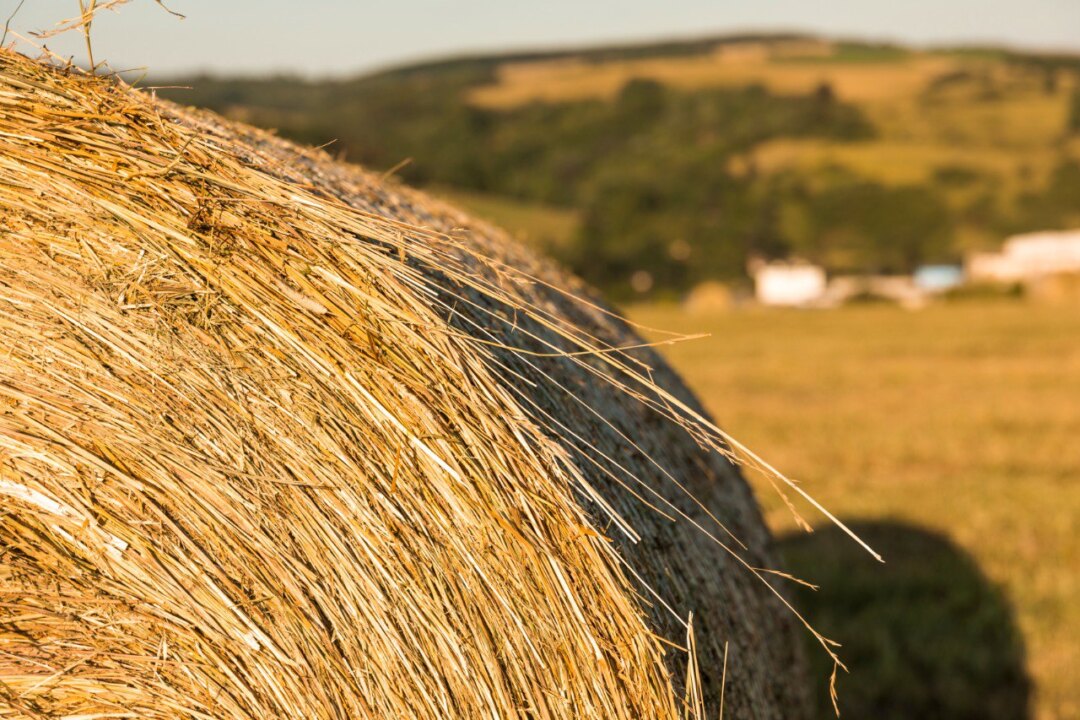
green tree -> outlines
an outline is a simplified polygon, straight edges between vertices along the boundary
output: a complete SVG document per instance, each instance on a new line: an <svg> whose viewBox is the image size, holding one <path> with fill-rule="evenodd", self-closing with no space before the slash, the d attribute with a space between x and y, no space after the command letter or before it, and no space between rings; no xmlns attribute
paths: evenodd
<svg viewBox="0 0 1080 720"><path fill-rule="evenodd" d="M920 186L890 187L867 181L854 179L836 184L805 200L809 220L805 237L799 239L797 250L834 270L864 272L909 272L922 263L952 259L952 217L948 208L931 188Z"/></svg>
<svg viewBox="0 0 1080 720"><path fill-rule="evenodd" d="M1080 134L1080 88L1073 90L1070 104L1070 108L1067 127L1070 134Z"/></svg>

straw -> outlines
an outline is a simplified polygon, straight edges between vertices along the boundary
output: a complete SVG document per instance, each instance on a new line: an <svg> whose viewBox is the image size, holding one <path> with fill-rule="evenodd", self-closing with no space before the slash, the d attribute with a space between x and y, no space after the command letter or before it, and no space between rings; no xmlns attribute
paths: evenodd
<svg viewBox="0 0 1080 720"><path fill-rule="evenodd" d="M714 718L721 701L730 717L799 718L804 696L796 616L769 582L769 537L725 437L662 360L578 281L514 244L504 234L404 187L254 129L167 104L111 78L81 74L4 51L0 53L0 607L0 717L273 718Z"/></svg>

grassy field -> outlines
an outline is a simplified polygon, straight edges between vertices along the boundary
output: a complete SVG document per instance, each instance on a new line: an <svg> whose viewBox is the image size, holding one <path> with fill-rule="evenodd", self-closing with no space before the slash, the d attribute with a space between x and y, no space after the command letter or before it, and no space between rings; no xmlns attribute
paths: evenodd
<svg viewBox="0 0 1080 720"><path fill-rule="evenodd" d="M951 56L933 55L901 55L886 62L870 61L835 62L830 56L815 55L798 59L777 55L765 47L756 44L742 51L731 47L721 47L716 52L688 57L632 59L602 62L562 59L508 63L500 67L496 82L476 88L469 95L471 102L480 107L507 108L537 101L555 102L612 97L631 78L647 78L687 90L760 84L780 93L809 92L823 82L830 83L842 99L863 101L907 97L917 92L932 78L960 67L965 62Z"/></svg>
<svg viewBox="0 0 1080 720"><path fill-rule="evenodd" d="M921 183L932 180L935 173L943 168L956 167L975 170L1000 177L1004 181L1026 180L1027 187L1009 187L1013 191L1031 189L1043 183L1053 167L1062 157L1061 149L1043 148L1024 153L1008 147L988 145L975 147L942 141L934 142L873 141L853 143L829 142L818 140L780 139L760 144L749 155L758 170L769 172L793 168L810 171L816 167L841 166L879 182L895 185Z"/></svg>
<svg viewBox="0 0 1080 720"><path fill-rule="evenodd" d="M1080 378L1080 311L1004 301L940 305L915 313L884 306L855 307L828 312L750 310L714 315L689 315L674 307L638 307L630 316L652 327L712 334L710 338L675 345L664 350L727 430L793 477L842 519L855 524L887 559L884 567L861 555L852 543L827 528L809 536L796 531L790 515L759 477L756 488L790 569L823 587L819 594L800 593L800 600L823 631L843 643L852 674L841 679L842 708L848 717L1080 718ZM821 696L822 717L830 715Z"/></svg>

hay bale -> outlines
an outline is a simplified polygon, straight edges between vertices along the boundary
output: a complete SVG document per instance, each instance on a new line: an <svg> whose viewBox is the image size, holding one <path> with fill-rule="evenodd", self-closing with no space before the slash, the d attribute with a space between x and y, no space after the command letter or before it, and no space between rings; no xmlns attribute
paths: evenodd
<svg viewBox="0 0 1080 720"><path fill-rule="evenodd" d="M111 80L68 73L3 51L0 55L0 485L0 717L381 718L652 718L715 717L726 658L725 711L729 717L798 718L804 695L792 615L752 568L767 566L769 538L748 488L724 454L723 440L670 369L648 349L620 350L641 340L574 281L494 231L404 188L258 131L154 100Z"/></svg>
<svg viewBox="0 0 1080 720"><path fill-rule="evenodd" d="M1026 296L1037 303L1049 305L1072 306L1080 304L1080 273L1074 272L1060 272L1045 274L1032 278L1025 283L1025 292Z"/></svg>
<svg viewBox="0 0 1080 720"><path fill-rule="evenodd" d="M708 280L697 284L690 291L683 300L682 307L687 313L695 315L706 315L719 313L731 310L733 303L732 292L728 285L722 282L714 280Z"/></svg>

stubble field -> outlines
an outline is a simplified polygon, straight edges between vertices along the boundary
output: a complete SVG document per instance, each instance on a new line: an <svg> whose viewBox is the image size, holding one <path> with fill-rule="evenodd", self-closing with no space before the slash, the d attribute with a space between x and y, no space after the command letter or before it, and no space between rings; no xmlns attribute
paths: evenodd
<svg viewBox="0 0 1080 720"><path fill-rule="evenodd" d="M788 511L760 477L754 485L790 570L823 588L817 593L799 590L798 598L824 632L842 643L852 674L841 679L841 709L850 717L1080 718L1080 482L1080 309L1001 301L938 305L916 313L885 306L864 306L826 312L756 310L690 316L676 307L633 307L629 316L647 325L686 333L709 332L711 337L663 348L726 430L804 485L826 507L859 530L887 559L882 567L814 517L807 516L821 531L809 536L797 530ZM821 715L828 714L822 681Z"/></svg>

